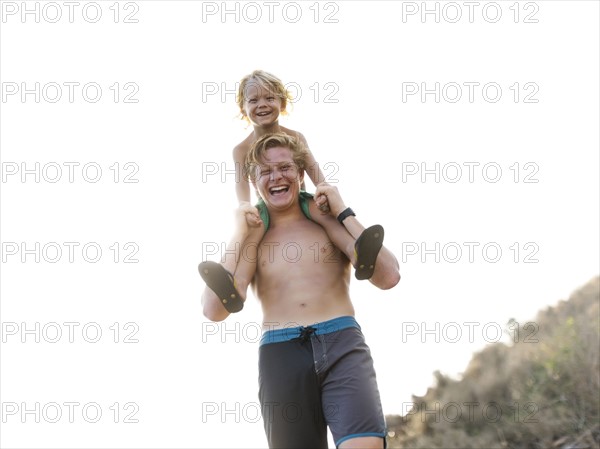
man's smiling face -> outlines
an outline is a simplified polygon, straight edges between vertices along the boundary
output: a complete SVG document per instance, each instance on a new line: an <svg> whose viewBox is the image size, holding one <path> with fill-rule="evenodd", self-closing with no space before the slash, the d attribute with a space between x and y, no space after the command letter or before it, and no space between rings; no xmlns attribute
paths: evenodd
<svg viewBox="0 0 600 449"><path fill-rule="evenodd" d="M256 178L255 185L258 192L269 208L276 210L283 210L291 206L297 201L304 172L299 170L293 159L291 150L285 147L277 146L268 149L264 152L263 157L259 166L255 167L256 173Z"/></svg>

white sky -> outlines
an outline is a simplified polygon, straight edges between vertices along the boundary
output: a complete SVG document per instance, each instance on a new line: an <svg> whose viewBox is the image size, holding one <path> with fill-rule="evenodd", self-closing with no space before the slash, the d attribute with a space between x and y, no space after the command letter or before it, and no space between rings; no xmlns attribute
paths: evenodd
<svg viewBox="0 0 600 449"><path fill-rule="evenodd" d="M436 369L458 376L475 350L480 350L511 317L524 323L598 274L599 6L594 1L480 2L471 12L465 3L426 2L429 9L439 8L439 24L432 13L421 18L422 2L278 2L269 21L269 3L227 3L240 12L221 17L222 2L137 2L82 2L71 11L65 3L26 2L29 9L39 8L40 24L32 13L21 17L22 2L2 2L0 78L2 82L1 127L2 352L1 357L2 447L126 447L163 448L264 447L266 443L257 412L257 334L260 312L255 299L220 327L207 322L201 314L200 295L203 285L196 268L200 260L219 258L207 250L228 240L236 203L231 161L231 149L250 131L236 117L233 89L241 77L258 67L276 74L300 94L290 115L280 122L305 134L318 161L365 225L380 223L386 228L386 245L400 258L403 280L394 290L382 292L363 282L350 286L359 321L373 352L385 414L402 413L413 394L424 394ZM96 82L103 94L96 103L85 101L82 86ZM87 262L81 252L85 244L91 259L97 246L103 251L97 263ZM40 183L30 174L21 182L21 168L34 169L39 162ZM30 250L40 243L38 264L33 251L21 262L21 242ZM98 343L88 343L81 334L85 325L90 340L98 327L103 331ZM420 176L422 168L434 169L438 162L440 179ZM432 250L438 241L440 250L421 259L421 244ZM438 82L440 99L431 93L420 99L422 87L432 90ZM22 87L33 91L39 82L39 104L32 92L21 99ZM87 182L98 167L103 171L98 183ZM33 334L21 334L39 324L38 345ZM69 423L69 402L79 402ZM57 167L62 167L62 178L53 184ZM462 178L453 183L457 167L462 168ZM52 344L58 325L63 337ZM97 408L103 413L97 423L92 422ZM84 93L93 99L95 83ZM74 327L73 343L69 343L69 325ZM63 96L53 103L59 85ZM122 343L128 335L138 343Z"/></svg>

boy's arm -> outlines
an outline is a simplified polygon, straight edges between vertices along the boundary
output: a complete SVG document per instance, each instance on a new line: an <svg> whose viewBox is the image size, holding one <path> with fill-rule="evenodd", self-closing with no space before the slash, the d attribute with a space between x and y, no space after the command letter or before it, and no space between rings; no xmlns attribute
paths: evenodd
<svg viewBox="0 0 600 449"><path fill-rule="evenodd" d="M233 156L235 167L236 194L238 203L246 202L250 202L250 188L249 184L248 179L244 174L245 154L244 150L240 146L236 146L233 151Z"/></svg>
<svg viewBox="0 0 600 449"><path fill-rule="evenodd" d="M233 156L235 167L235 186L237 199L239 205L246 204L250 205L250 184L248 178L244 172L246 151L240 146L236 146L233 151ZM247 218L249 226L258 226L262 223L257 209L254 207L252 211L248 212Z"/></svg>
<svg viewBox="0 0 600 449"><path fill-rule="evenodd" d="M306 166L305 170L311 180L315 186L325 182L325 177L309 147L306 139L302 133L298 132L298 138L304 145L308 153L306 157ZM330 211L328 206L326 196L322 195L315 195L315 202L322 214L326 214ZM306 191L303 181L301 188Z"/></svg>
<svg viewBox="0 0 600 449"><path fill-rule="evenodd" d="M302 133L298 133L299 140L303 143L305 147L308 152L306 159L306 166L305 170L311 180L315 186L318 186L320 183L325 182L325 177L309 147L306 139Z"/></svg>

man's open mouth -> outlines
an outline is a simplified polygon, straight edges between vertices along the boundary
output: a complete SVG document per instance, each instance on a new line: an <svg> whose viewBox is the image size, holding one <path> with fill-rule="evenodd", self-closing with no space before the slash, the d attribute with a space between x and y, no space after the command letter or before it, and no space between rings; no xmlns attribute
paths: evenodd
<svg viewBox="0 0 600 449"><path fill-rule="evenodd" d="M273 187L269 189L269 193L272 195L280 195L285 193L289 191L289 186L279 186L277 187Z"/></svg>

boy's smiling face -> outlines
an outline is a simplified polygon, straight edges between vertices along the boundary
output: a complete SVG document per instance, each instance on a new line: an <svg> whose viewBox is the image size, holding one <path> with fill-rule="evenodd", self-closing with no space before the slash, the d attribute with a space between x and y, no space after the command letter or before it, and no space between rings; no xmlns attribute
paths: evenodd
<svg viewBox="0 0 600 449"><path fill-rule="evenodd" d="M259 166L255 167L256 173L255 187L269 208L275 210L283 210L295 204L298 198L301 183L303 179L303 171L299 170L293 160L292 153L289 148L278 146L267 149Z"/></svg>
<svg viewBox="0 0 600 449"><path fill-rule="evenodd" d="M281 108L282 102L278 96L266 87L254 81L248 83L245 89L244 100L244 113L253 125L258 126L267 126L272 124L277 121L282 110Z"/></svg>

